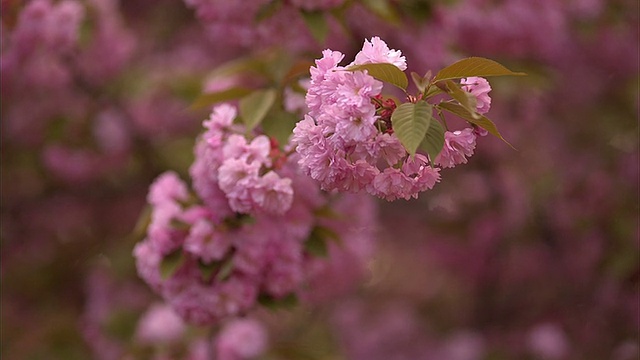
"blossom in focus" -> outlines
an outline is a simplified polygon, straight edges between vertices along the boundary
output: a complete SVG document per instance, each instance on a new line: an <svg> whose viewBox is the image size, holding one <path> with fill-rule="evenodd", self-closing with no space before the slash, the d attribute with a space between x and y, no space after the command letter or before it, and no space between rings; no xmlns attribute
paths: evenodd
<svg viewBox="0 0 640 360"><path fill-rule="evenodd" d="M371 38L371 40L366 40L361 51L357 54L353 63L355 65L382 63L390 63L396 66L403 71L407 69L406 59L399 50L391 50L385 42L376 36Z"/></svg>
<svg viewBox="0 0 640 360"><path fill-rule="evenodd" d="M468 77L460 80L462 85L462 89L470 93L475 96L476 100L476 106L478 113L483 114L487 113L489 111L491 104L491 99L488 94L491 90L491 86L487 80L481 77Z"/></svg>
<svg viewBox="0 0 640 360"><path fill-rule="evenodd" d="M454 131L453 132L447 131L445 133L445 143L443 148L439 155L436 158L434 162L439 165L446 168L451 168L457 165L467 163L467 158L473 155L476 144L476 136L472 128L466 128L466 129Z"/></svg>

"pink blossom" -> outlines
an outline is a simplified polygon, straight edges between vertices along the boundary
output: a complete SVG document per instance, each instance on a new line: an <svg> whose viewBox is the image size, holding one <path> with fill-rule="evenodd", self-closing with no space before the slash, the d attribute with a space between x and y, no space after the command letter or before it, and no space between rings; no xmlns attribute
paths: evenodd
<svg viewBox="0 0 640 360"><path fill-rule="evenodd" d="M177 341L184 333L187 328L181 318L166 304L153 304L142 317L139 321L136 332L136 337L140 342L160 345L164 343L173 342Z"/></svg>
<svg viewBox="0 0 640 360"><path fill-rule="evenodd" d="M223 130L227 128L232 124L234 119L236 118L237 112L236 108L231 105L227 104L222 104L214 107L210 116L209 119L203 122L204 127L212 131L219 131Z"/></svg>
<svg viewBox="0 0 640 360"><path fill-rule="evenodd" d="M222 360L244 360L254 358L260 355L266 350L268 343L267 335L263 326L255 320L251 319L238 319L226 324L215 341L217 359Z"/></svg>
<svg viewBox="0 0 640 360"><path fill-rule="evenodd" d="M144 241L139 243L134 247L133 254L136 260L136 267L138 275L157 292L163 282L159 270L162 259L162 254L148 241Z"/></svg>
<svg viewBox="0 0 640 360"><path fill-rule="evenodd" d="M291 184L291 179L287 178L280 178L275 172L270 171L258 180L255 188L252 190L251 195L256 204L269 213L274 214L282 214L290 209L293 199L293 190Z"/></svg>
<svg viewBox="0 0 640 360"><path fill-rule="evenodd" d="M271 162L269 158L270 148L270 142L267 136L262 135L255 137L249 145L244 136L237 134L232 134L227 139L223 147L223 157L227 159L232 158L244 160L248 163L257 162L266 166L270 166Z"/></svg>
<svg viewBox="0 0 640 360"><path fill-rule="evenodd" d="M399 50L390 50L387 44L377 36L370 39L372 40L366 40L361 51L356 56L353 64L358 65L376 63L390 63L398 67L399 69L404 71L407 67L405 58Z"/></svg>
<svg viewBox="0 0 640 360"><path fill-rule="evenodd" d="M168 202L154 206L147 232L149 240L158 251L163 254L167 254L180 247L184 239L184 235L181 229L175 229L173 226L174 221L179 221L183 212L182 208L176 203L172 202Z"/></svg>
<svg viewBox="0 0 640 360"><path fill-rule="evenodd" d="M373 188L374 194L388 201L392 201L399 198L410 199L412 195L412 181L401 170L389 167L382 172L376 175L373 182Z"/></svg>
<svg viewBox="0 0 640 360"><path fill-rule="evenodd" d="M488 93L491 91L491 87L488 81L481 77L470 77L461 79L462 89L470 93L475 96L476 100L476 106L478 113L483 114L487 113L489 111L491 104L491 99Z"/></svg>
<svg viewBox="0 0 640 360"><path fill-rule="evenodd" d="M188 198L188 190L185 184L174 171L167 171L158 177L151 186L146 200L151 204L157 206L169 202L186 201Z"/></svg>
<svg viewBox="0 0 640 360"><path fill-rule="evenodd" d="M546 323L538 325L532 329L529 334L528 343L530 349L535 355L545 359L561 359L565 357L569 351L569 345L566 336L560 327L552 323Z"/></svg>
<svg viewBox="0 0 640 360"><path fill-rule="evenodd" d="M436 158L434 162L439 165L446 168L451 168L457 165L467 163L467 158L473 155L476 144L476 137L472 128L468 128L452 132L448 131L445 132L445 143L441 152Z"/></svg>
<svg viewBox="0 0 640 360"><path fill-rule="evenodd" d="M260 163L248 163L242 159L231 158L226 160L219 168L218 183L221 189L229 196L234 197L244 189L251 187L257 181L258 173L260 167Z"/></svg>
<svg viewBox="0 0 640 360"><path fill-rule="evenodd" d="M184 246L184 250L203 260L203 262L208 264L216 260L221 260L230 248L231 242L229 238L223 233L215 229L213 224L211 224L207 219L201 219L192 226L188 235L185 240Z"/></svg>

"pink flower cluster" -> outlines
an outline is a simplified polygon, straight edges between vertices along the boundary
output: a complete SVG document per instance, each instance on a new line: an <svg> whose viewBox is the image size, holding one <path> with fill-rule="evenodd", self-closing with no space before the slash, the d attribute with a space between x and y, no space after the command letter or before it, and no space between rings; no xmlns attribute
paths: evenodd
<svg viewBox="0 0 640 360"><path fill-rule="evenodd" d="M364 71L352 71L338 65L345 55L337 51L325 50L321 59L316 60L316 66L311 68L311 81L306 97L308 112L295 128L293 139L297 151L301 156L299 164L309 176L318 181L323 189L328 191L357 192L363 190L371 194L390 201L400 198L408 199L417 197L420 192L430 189L440 180L440 169L434 166L450 167L467 162L466 158L472 155L475 147L475 135L472 128L454 132L447 132L445 145L437 160L429 161L427 156L420 154L410 156L393 132L390 119L395 103L391 100L382 101L381 93L383 84ZM400 51L391 49L378 36L366 41L350 66L375 63L391 63L403 71L407 68L406 62ZM490 103L488 82L481 78L463 79L464 89L477 97L478 111L482 113L488 111Z"/></svg>
<svg viewBox="0 0 640 360"><path fill-rule="evenodd" d="M252 359L262 354L266 350L268 340L266 330L258 321L244 318L227 323L218 336L215 343L216 351L216 359L221 360L237 360Z"/></svg>
<svg viewBox="0 0 640 360"><path fill-rule="evenodd" d="M207 167L212 177L206 179L216 181L219 188L226 196L231 210L240 213L254 213L262 211L274 214L283 214L292 206L293 194L291 179L278 175L275 168L280 154L277 148L272 149L271 143L268 137L264 135L258 135L249 142L244 136L234 132L233 121L236 117L236 109L229 105L220 105L214 109L210 119L203 124L209 130L204 135L206 143L202 158L205 163L197 162L193 171L198 172L202 166ZM235 132L242 130L235 126Z"/></svg>
<svg viewBox="0 0 640 360"><path fill-rule="evenodd" d="M207 129L199 139L195 149L195 160L190 170L195 194L191 194L186 184L173 172L164 173L152 184L147 199L152 208L151 219L146 238L134 248L139 275L173 307L186 321L199 324L210 324L231 316L244 314L256 305L258 298L279 299L295 294L303 294L302 286L313 280L314 274L320 274L315 255L306 248L306 242L321 230L333 234L346 242L338 250L327 244L330 251L351 254L344 257L356 268L363 265L370 246L361 246L371 241L372 207L366 205L369 200L358 196L347 196L331 199L320 191L315 183L296 168L297 154L287 157L263 135L254 136L251 141L246 141L244 127L234 123L236 109L228 105L216 106L204 125ZM349 220L336 220L330 216L345 214L356 203L367 211L353 214ZM361 232L354 244L349 243L354 228Z"/></svg>

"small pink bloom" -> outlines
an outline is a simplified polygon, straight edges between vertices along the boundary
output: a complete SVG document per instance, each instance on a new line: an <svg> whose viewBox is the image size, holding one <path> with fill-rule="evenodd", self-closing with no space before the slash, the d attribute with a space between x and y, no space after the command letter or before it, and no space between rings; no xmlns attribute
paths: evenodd
<svg viewBox="0 0 640 360"><path fill-rule="evenodd" d="M139 321L136 332L136 338L143 343L156 344L161 344L178 340L184 334L186 327L182 319L174 312L172 308L165 304L154 304L146 312Z"/></svg>
<svg viewBox="0 0 640 360"><path fill-rule="evenodd" d="M446 168L451 168L463 163L467 163L467 158L473 155L476 144L476 137L472 128L467 128L463 130L451 132L449 131L445 132L445 143L441 152L436 158L434 162L439 165Z"/></svg>
<svg viewBox="0 0 640 360"><path fill-rule="evenodd" d="M399 50L391 50L385 42L378 37L374 37L370 40L372 41L366 40L361 51L356 55L354 63L356 65L376 63L390 63L396 66L401 70L405 71L407 67L405 58Z"/></svg>
<svg viewBox="0 0 640 360"><path fill-rule="evenodd" d="M221 131L230 126L235 118L237 114L236 108L231 105L225 103L225 104L218 105L213 108L209 119L203 122L203 126L208 129L214 131Z"/></svg>
<svg viewBox="0 0 640 360"><path fill-rule="evenodd" d="M491 90L491 86L487 80L481 77L470 77L465 79L461 79L462 89L470 93L476 97L477 102L476 106L478 113L483 114L487 113L489 111L491 104L491 99L488 94Z"/></svg>
<svg viewBox="0 0 640 360"><path fill-rule="evenodd" d="M382 172L376 175L374 179L372 188L373 194L388 201L392 201L399 198L410 199L412 194L412 181L401 170L389 167Z"/></svg>
<svg viewBox="0 0 640 360"><path fill-rule="evenodd" d="M290 209L293 199L293 190L291 184L291 179L287 178L280 178L275 172L271 171L258 179L256 186L252 192L252 197L254 201L260 208L268 213L275 214L282 214Z"/></svg>
<svg viewBox="0 0 640 360"><path fill-rule="evenodd" d="M188 190L186 185L174 171L167 171L156 178L151 186L146 200L152 205L157 205L169 202L184 201L188 200Z"/></svg>
<svg viewBox="0 0 640 360"><path fill-rule="evenodd" d="M245 360L254 358L260 355L266 350L268 341L266 332L263 326L257 321L250 319L238 319L226 324L219 334L215 342L216 352L218 360Z"/></svg>
<svg viewBox="0 0 640 360"><path fill-rule="evenodd" d="M261 165L258 163L248 163L241 159L232 159L234 158L225 160L223 164L219 167L218 183L221 189L228 195L235 191L239 191L239 188L245 188L252 187L257 178L259 170Z"/></svg>
<svg viewBox="0 0 640 360"><path fill-rule="evenodd" d="M223 147L223 157L226 159L242 159L248 163L257 162L269 166L271 165L271 161L269 157L270 150L271 148L269 138L264 135L257 136L248 144L244 136L236 134L233 134L228 137L224 146Z"/></svg>
<svg viewBox="0 0 640 360"><path fill-rule="evenodd" d="M231 243L230 239L221 232L216 230L210 222L204 219L202 219L195 223L190 230L189 234L185 240L184 246L184 250L203 260L204 263L209 263L215 260L220 260L227 252Z"/></svg>

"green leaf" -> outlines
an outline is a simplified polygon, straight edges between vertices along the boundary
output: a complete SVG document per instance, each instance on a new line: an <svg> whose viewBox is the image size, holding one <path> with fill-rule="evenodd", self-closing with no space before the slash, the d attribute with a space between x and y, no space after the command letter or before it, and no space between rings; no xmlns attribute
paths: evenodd
<svg viewBox="0 0 640 360"><path fill-rule="evenodd" d="M435 160L435 159L441 151L444 145L444 135L445 131L442 125L437 121L431 121L429 128L425 137L420 144L420 148L428 154L431 161Z"/></svg>
<svg viewBox="0 0 640 360"><path fill-rule="evenodd" d="M414 72L411 72L411 76L414 83L419 92L422 93L424 92L429 83L429 79L421 76Z"/></svg>
<svg viewBox="0 0 640 360"><path fill-rule="evenodd" d="M392 125L394 132L409 154L414 155L419 145L425 136L430 125L432 117L432 106L424 101L419 101L416 103L405 103L396 108L391 117Z"/></svg>
<svg viewBox="0 0 640 360"><path fill-rule="evenodd" d="M212 279L214 274L220 269L221 263L216 261L213 262L208 264L204 263L201 259L199 260L198 261L198 267L201 273L202 278L205 283L207 283Z"/></svg>
<svg viewBox="0 0 640 360"><path fill-rule="evenodd" d="M305 251L310 254L319 257L326 257L328 254L328 249L325 237L317 231L317 227L312 230L312 231L307 240L305 241L304 246Z"/></svg>
<svg viewBox="0 0 640 360"><path fill-rule="evenodd" d="M233 271L234 267L233 261L233 257L229 257L220 265L220 269L216 275L216 280L219 281L223 281L229 278L229 277Z"/></svg>
<svg viewBox="0 0 640 360"><path fill-rule="evenodd" d="M478 119L481 115L477 111L477 100L475 96L469 92L464 90L457 84L450 80L444 81L444 83L442 87L452 98L459 102L461 106L465 108L471 115L474 119Z"/></svg>
<svg viewBox="0 0 640 360"><path fill-rule="evenodd" d="M146 236L147 229L151 222L152 216L152 208L150 205L146 205L143 210L139 216L134 228L132 232L132 236L137 240L141 240Z"/></svg>
<svg viewBox="0 0 640 360"><path fill-rule="evenodd" d="M369 10L377 16L386 21L394 25L400 25L400 17L395 8L391 4L389 0L361 0L362 4Z"/></svg>
<svg viewBox="0 0 640 360"><path fill-rule="evenodd" d="M324 43L329 32L329 27L324 14L322 11L300 11L305 23L316 41L321 44Z"/></svg>
<svg viewBox="0 0 640 360"><path fill-rule="evenodd" d="M273 0L264 4L259 8L255 18L255 22L260 22L265 20L271 17L281 8L283 4L282 0Z"/></svg>
<svg viewBox="0 0 640 360"><path fill-rule="evenodd" d="M466 120L471 123L476 125L486 130L493 135L499 138L515 150L515 148L501 135L496 126L491 120L481 115L477 119L465 108L458 104L442 102L436 106L439 108L445 110Z"/></svg>
<svg viewBox="0 0 640 360"><path fill-rule="evenodd" d="M260 293L257 299L258 303L272 310L280 308L292 308L298 304L298 299L296 294L292 293L281 298L276 298L270 295L265 293Z"/></svg>
<svg viewBox="0 0 640 360"><path fill-rule="evenodd" d="M267 89L254 92L239 100L239 113L246 127L247 132L249 132L259 125L267 114L274 103L276 98L276 89Z"/></svg>
<svg viewBox="0 0 640 360"><path fill-rule="evenodd" d="M408 80L406 74L395 65L388 63L378 63L374 64L370 64L354 65L347 68L346 71L360 71L367 70L368 74L381 81L389 83L398 87L403 90L406 90L408 86Z"/></svg>
<svg viewBox="0 0 640 360"><path fill-rule="evenodd" d="M172 218L170 221L170 227L173 229L178 230L183 232L187 232L191 229L191 225L187 223L176 218Z"/></svg>
<svg viewBox="0 0 640 360"><path fill-rule="evenodd" d="M446 67L438 72L433 80L435 82L445 80L456 79L477 76L481 77L500 76L507 76L511 75L516 76L526 75L525 73L519 72L513 72L502 65L492 60L479 57L470 57L458 61Z"/></svg>
<svg viewBox="0 0 640 360"><path fill-rule="evenodd" d="M181 249L177 249L164 257L161 262L160 267L160 272L162 279L167 279L173 275L184 263L186 259Z"/></svg>
<svg viewBox="0 0 640 360"><path fill-rule="evenodd" d="M208 78L225 77L242 73L252 73L266 75L267 70L264 58L260 57L244 57L224 63L208 74Z"/></svg>
<svg viewBox="0 0 640 360"><path fill-rule="evenodd" d="M233 87L222 91L211 93L205 93L201 95L195 100L191 106L192 109L198 109L210 106L220 102L228 101L238 99L251 94L253 90L248 88L240 87Z"/></svg>
<svg viewBox="0 0 640 360"><path fill-rule="evenodd" d="M340 242L340 236L333 230L332 229L325 226L316 226L313 230L317 236L321 237L326 240L330 240L336 242Z"/></svg>
<svg viewBox="0 0 640 360"><path fill-rule="evenodd" d="M286 74L282 80L283 84L287 84L295 80L304 75L309 76L310 72L310 67L314 66L313 62L306 60L300 60L293 64Z"/></svg>
<svg viewBox="0 0 640 360"><path fill-rule="evenodd" d="M283 146L288 143L289 138L299 119L296 115L285 111L282 109L273 109L267 116L262 123L262 129L266 135L275 139Z"/></svg>

